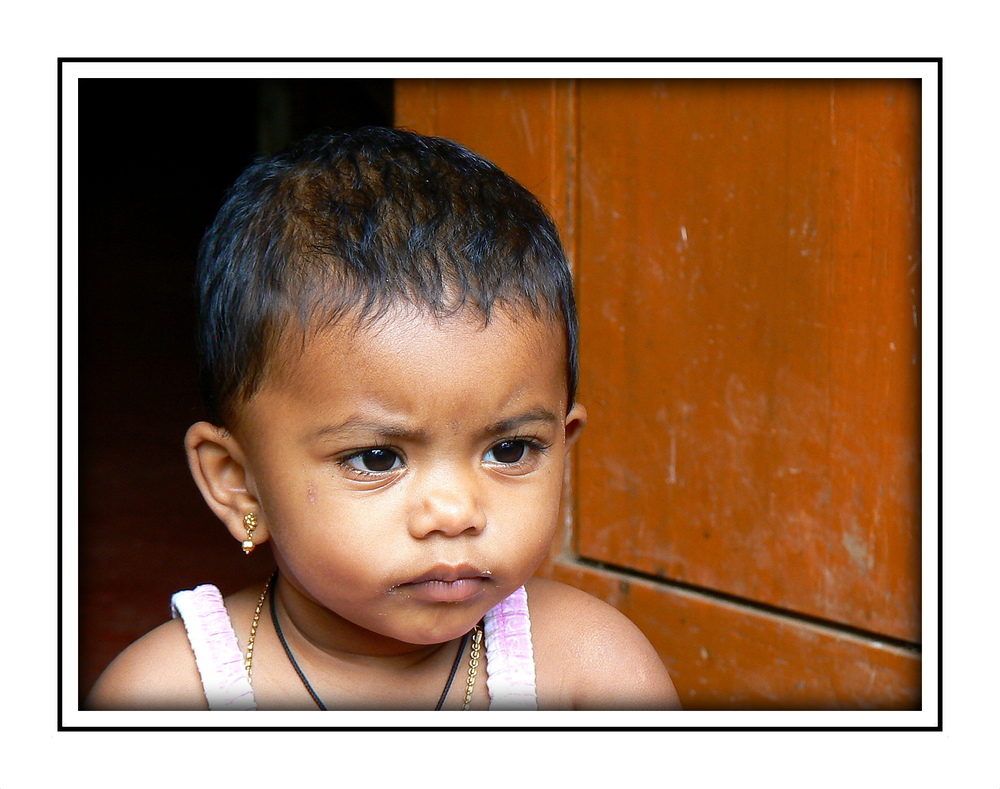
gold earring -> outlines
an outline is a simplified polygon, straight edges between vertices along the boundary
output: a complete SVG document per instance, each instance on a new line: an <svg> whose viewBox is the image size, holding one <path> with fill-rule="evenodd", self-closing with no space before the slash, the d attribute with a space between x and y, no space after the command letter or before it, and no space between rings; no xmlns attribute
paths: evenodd
<svg viewBox="0 0 1000 789"><path fill-rule="evenodd" d="M257 526L256 516L252 513L249 513L244 517L243 522L247 535L247 539L242 542L242 547L245 554L249 555L255 547L253 540L253 533Z"/></svg>

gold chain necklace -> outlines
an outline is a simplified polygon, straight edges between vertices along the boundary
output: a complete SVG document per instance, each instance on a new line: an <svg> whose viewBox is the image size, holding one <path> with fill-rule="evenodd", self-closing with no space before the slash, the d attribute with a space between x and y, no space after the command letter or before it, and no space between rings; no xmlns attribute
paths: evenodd
<svg viewBox="0 0 1000 789"><path fill-rule="evenodd" d="M470 664L468 672L467 688L464 700L463 710L470 710L470 708L477 671L479 663L480 650L483 634L483 632L478 623L474 627L474 631L470 656Z"/></svg>
<svg viewBox="0 0 1000 789"><path fill-rule="evenodd" d="M463 704L463 710L470 710L473 693L478 670L483 631L479 624L474 625L466 691ZM251 626L244 663L248 681L252 684L252 674L253 652L256 634L262 609L273 580L277 577L277 572L266 582L256 605ZM279 637L293 666L318 706L325 711L326 707L315 693L299 667L279 630ZM464 652L465 639L463 638L460 649ZM452 682L450 677L445 693ZM272 596L272 616L274 614Z"/></svg>
<svg viewBox="0 0 1000 789"><path fill-rule="evenodd" d="M271 583L275 576L272 575L265 584L256 606L251 626L247 649L245 657L245 669L248 681L252 686L252 671L253 649L260 616L264 601Z"/></svg>

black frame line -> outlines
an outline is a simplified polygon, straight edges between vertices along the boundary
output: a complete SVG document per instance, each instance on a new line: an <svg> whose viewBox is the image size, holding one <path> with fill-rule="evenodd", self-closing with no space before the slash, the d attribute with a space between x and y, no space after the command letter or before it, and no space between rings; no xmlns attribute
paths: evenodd
<svg viewBox="0 0 1000 789"><path fill-rule="evenodd" d="M817 57L581 58L412 58L387 57L355 58L255 58L61 57L57 59L57 206L56 215L57 261L57 445L56 450L57 566L57 695L56 730L60 732L161 731L493 731L787 731L832 732L943 731L944 713L943 674L944 652L943 579L943 321L943 57ZM937 284L937 342L938 399L937 410L937 572L938 576L937 649L937 725L920 726L733 726L691 726L685 725L639 726L416 726L393 725L383 726L183 726L65 725L63 719L63 551L63 406L63 176L63 63L374 63L892 63L937 63ZM656 576L648 576L579 557L574 558L583 564L612 571L626 579L647 580L701 594L708 594L707 590ZM876 636L885 644L899 648L920 651L917 645L796 613L797 618L848 635ZM761 611L780 614L782 610L714 592L711 596Z"/></svg>

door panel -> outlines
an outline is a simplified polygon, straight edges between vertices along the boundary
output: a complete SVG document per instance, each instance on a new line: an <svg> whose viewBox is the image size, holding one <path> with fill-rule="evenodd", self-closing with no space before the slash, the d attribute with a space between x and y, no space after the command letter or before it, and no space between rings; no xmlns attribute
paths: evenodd
<svg viewBox="0 0 1000 789"><path fill-rule="evenodd" d="M622 576L611 571L558 562L551 576L605 600L623 612L646 634L666 664L686 710L827 710L850 709L907 710L920 708L921 663L918 656L911 649L827 627L717 599L700 592Z"/></svg>
<svg viewBox="0 0 1000 789"><path fill-rule="evenodd" d="M586 557L906 639L919 639L917 581L918 366L915 329L918 240L914 196L918 97L911 83L778 81L633 83L580 85L580 191L580 203L578 268L583 349L581 396L597 426L582 442L579 460L579 552Z"/></svg>

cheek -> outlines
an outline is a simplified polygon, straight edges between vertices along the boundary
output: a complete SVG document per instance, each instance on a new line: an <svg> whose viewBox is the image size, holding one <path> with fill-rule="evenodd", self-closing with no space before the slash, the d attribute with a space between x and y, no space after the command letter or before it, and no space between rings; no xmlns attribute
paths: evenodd
<svg viewBox="0 0 1000 789"><path fill-rule="evenodd" d="M257 480L257 493L268 524L270 535L277 549L289 550L293 545L308 545L309 541L317 541L321 544L333 531L343 507L337 506L329 488L330 482L317 475L286 473L263 476Z"/></svg>
<svg viewBox="0 0 1000 789"><path fill-rule="evenodd" d="M497 518L508 523L511 529L517 532L526 549L547 551L548 547L558 528L561 508L560 499L562 488L562 470L551 469L538 483L516 492L507 491L500 494L494 502L494 510Z"/></svg>
<svg viewBox="0 0 1000 789"><path fill-rule="evenodd" d="M278 528L294 531L296 542L303 550L334 555L341 553L362 555L366 552L376 552L381 544L388 550L394 531L398 532L401 521L401 503L398 496L372 495L356 491L345 491L336 481L315 476L301 483L298 495L281 510L282 522Z"/></svg>
<svg viewBox="0 0 1000 789"><path fill-rule="evenodd" d="M269 524L277 528L279 524L295 517L296 513L306 511L317 502L321 495L317 485L303 476L287 473L255 474L255 492L265 513L269 519Z"/></svg>

